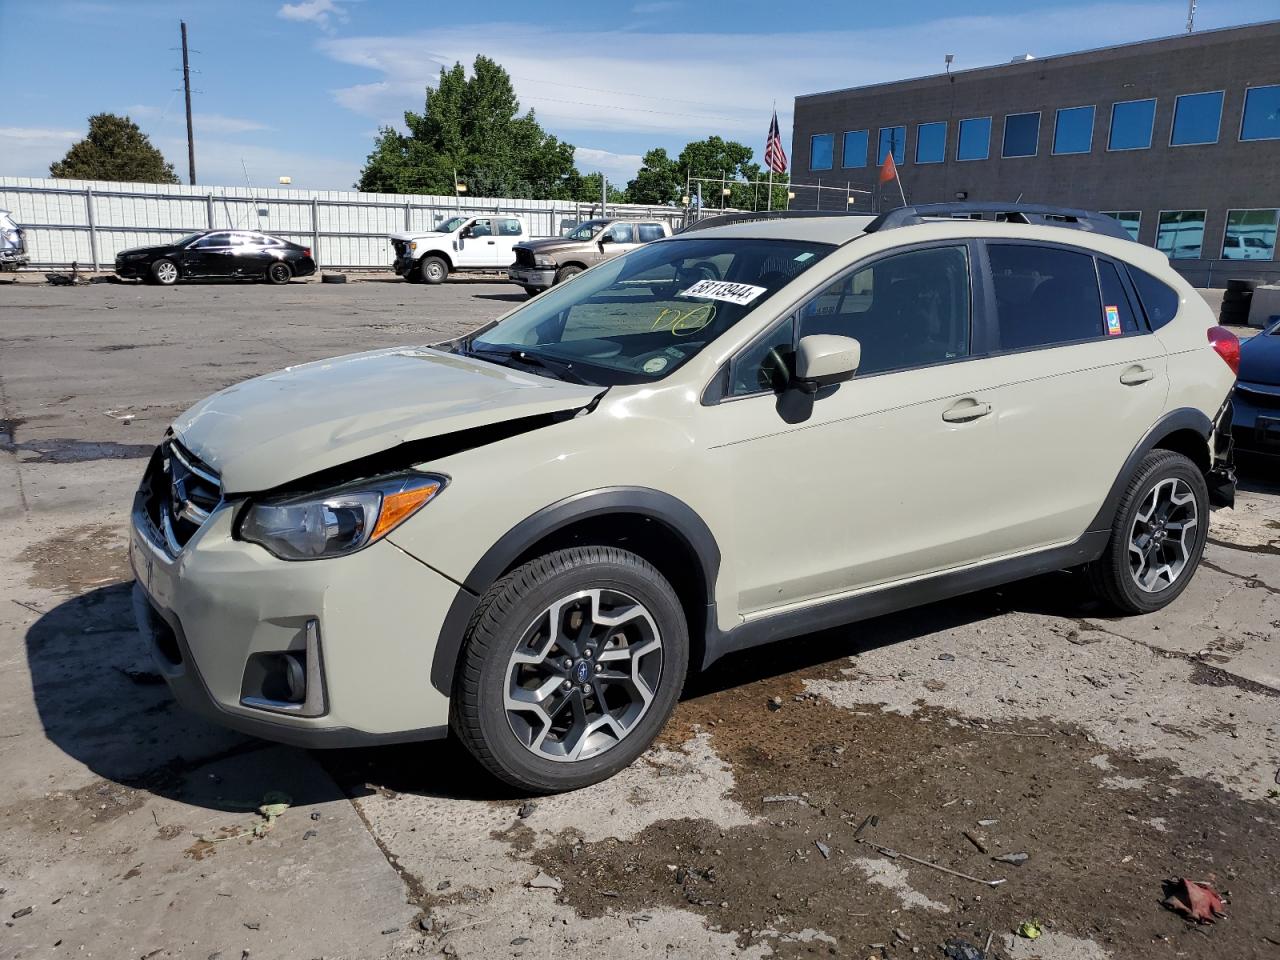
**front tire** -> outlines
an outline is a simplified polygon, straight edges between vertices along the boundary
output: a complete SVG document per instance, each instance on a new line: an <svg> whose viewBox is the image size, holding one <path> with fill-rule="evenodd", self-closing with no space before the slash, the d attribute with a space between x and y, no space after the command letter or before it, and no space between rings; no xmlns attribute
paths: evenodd
<svg viewBox="0 0 1280 960"><path fill-rule="evenodd" d="M436 285L441 283L447 278L449 270L447 263L439 257L433 256L422 257L418 267L419 275L422 281L428 284Z"/></svg>
<svg viewBox="0 0 1280 960"><path fill-rule="evenodd" d="M554 282L558 284L573 277L583 272L583 268L579 266L571 264L561 268L557 271L554 278Z"/></svg>
<svg viewBox="0 0 1280 960"><path fill-rule="evenodd" d="M689 641L685 616L673 588L653 566L636 554L610 547L581 547L558 551L533 560L507 574L484 594L468 628L452 700L452 727L473 756L497 778L524 791L550 793L576 789L605 780L630 764L651 744L677 703L688 667Z"/></svg>
<svg viewBox="0 0 1280 960"><path fill-rule="evenodd" d="M1188 457L1172 451L1154 450L1142 460L1122 494L1105 553L1088 567L1091 584L1102 601L1127 614L1149 614L1168 605L1187 587L1200 560L1208 533L1209 511L1207 484L1199 468Z"/></svg>
<svg viewBox="0 0 1280 960"><path fill-rule="evenodd" d="M177 266L173 261L166 258L161 258L152 263L150 270L150 276L152 281L160 285L169 286L174 285L179 278L179 271Z"/></svg>
<svg viewBox="0 0 1280 960"><path fill-rule="evenodd" d="M267 281L274 285L280 285L287 284L293 276L292 271L288 264L282 261L275 261L268 266L265 276Z"/></svg>

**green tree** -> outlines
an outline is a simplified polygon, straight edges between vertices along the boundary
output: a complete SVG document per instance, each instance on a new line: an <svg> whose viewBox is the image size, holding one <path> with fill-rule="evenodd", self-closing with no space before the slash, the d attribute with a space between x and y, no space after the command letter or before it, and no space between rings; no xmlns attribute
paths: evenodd
<svg viewBox="0 0 1280 960"><path fill-rule="evenodd" d="M55 178L173 184L180 183L172 166L129 117L105 113L88 117L89 130L86 137L73 145L62 160L50 165L50 175Z"/></svg>
<svg viewBox="0 0 1280 960"><path fill-rule="evenodd" d="M363 191L452 195L456 176L473 196L502 196L541 199L570 197L577 174L573 160L573 146L543 131L531 109L523 115L508 73L495 61L477 55L470 78L460 63L441 71L437 86L426 90L423 113L405 112L406 135L389 128L381 129L356 186Z"/></svg>
<svg viewBox="0 0 1280 960"><path fill-rule="evenodd" d="M685 187L685 178L664 148L656 148L644 153L642 164L635 176L627 185L626 192L631 202L658 205L679 203Z"/></svg>

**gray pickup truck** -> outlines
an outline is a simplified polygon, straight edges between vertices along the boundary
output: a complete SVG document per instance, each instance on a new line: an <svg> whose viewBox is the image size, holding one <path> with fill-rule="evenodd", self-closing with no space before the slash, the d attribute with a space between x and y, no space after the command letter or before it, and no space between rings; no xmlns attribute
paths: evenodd
<svg viewBox="0 0 1280 960"><path fill-rule="evenodd" d="M670 225L658 220L630 220L611 218L586 220L564 236L518 243L513 247L514 262L508 269L509 279L523 287L531 296L592 266L634 249L639 246L671 235Z"/></svg>

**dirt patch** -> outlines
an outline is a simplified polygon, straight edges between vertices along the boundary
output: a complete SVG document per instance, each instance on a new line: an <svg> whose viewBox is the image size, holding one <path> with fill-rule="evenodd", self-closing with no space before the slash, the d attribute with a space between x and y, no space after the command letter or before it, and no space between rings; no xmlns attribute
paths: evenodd
<svg viewBox="0 0 1280 960"><path fill-rule="evenodd" d="M704 819L655 822L632 840L588 843L570 829L551 846L524 850L524 856L564 883L563 900L588 917L669 905L701 912L713 929L737 931L741 946L768 941L781 957L830 952L854 956L909 956L914 946L931 955L948 937L963 935L980 944L1033 917L1058 934L1094 942L1118 958L1168 957L1170 946L1199 955L1210 949L1231 957L1262 956L1269 947L1263 937L1280 938L1280 904L1273 892L1280 857L1280 806L1239 800L1207 781L1184 778L1167 762L1140 762L1122 753L1106 752L1076 730L1060 730L1051 720L1015 727L975 725L924 707L910 717L877 709L845 710L803 693L796 674L714 693L682 704L663 737L670 744L710 729L715 750L733 768L735 799L761 822L726 830ZM1162 880L1181 875L1213 880L1231 894L1231 920L1197 931L1159 906ZM1008 881L993 888L880 854L858 840L857 829L871 813L881 818L860 837L976 877ZM994 856L1026 852L1031 858L1021 867L993 861ZM1142 787L1118 791L1106 789L1104 765L1113 781ZM976 836L989 853L981 854L964 832ZM811 935L816 931L837 941L834 946ZM781 709L768 709L773 697L782 697Z"/></svg>
<svg viewBox="0 0 1280 960"><path fill-rule="evenodd" d="M0 450L20 455L21 463L48 463L55 464L78 463L100 460L143 459L151 456L155 448L152 444L127 444L104 441L89 441L51 438L17 443L0 441Z"/></svg>
<svg viewBox="0 0 1280 960"><path fill-rule="evenodd" d="M130 579L132 575L128 564L127 549L118 526L108 524L93 524L73 529L57 537L32 544L19 554L18 559L33 566L33 574L28 583L33 586L57 590L69 594L79 594L91 588Z"/></svg>

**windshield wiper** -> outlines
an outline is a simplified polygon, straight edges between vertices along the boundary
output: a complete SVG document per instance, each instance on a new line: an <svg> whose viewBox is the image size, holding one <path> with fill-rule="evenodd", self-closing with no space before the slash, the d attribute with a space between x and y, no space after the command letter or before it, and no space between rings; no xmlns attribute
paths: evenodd
<svg viewBox="0 0 1280 960"><path fill-rule="evenodd" d="M531 353L521 349L489 348L476 348L468 344L463 347L465 353L506 365L503 361L515 361L534 368L547 370L558 374L560 379L583 385L594 385L574 370L573 363L555 358Z"/></svg>

